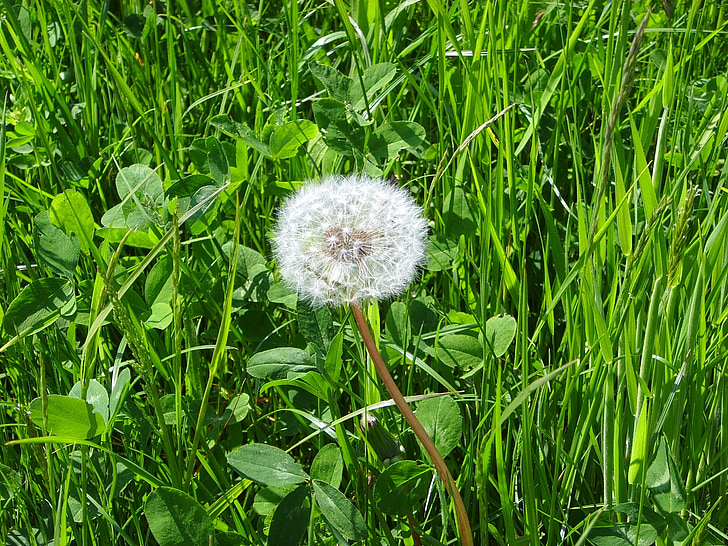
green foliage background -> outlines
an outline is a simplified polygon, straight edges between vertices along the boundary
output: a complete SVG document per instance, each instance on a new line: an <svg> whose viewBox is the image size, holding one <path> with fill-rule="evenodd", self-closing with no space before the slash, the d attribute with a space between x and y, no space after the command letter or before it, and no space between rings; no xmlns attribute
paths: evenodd
<svg viewBox="0 0 728 546"><path fill-rule="evenodd" d="M281 2L3 0L0 6L0 87L3 103L0 139L0 310L3 315L0 362L0 541L10 544L175 544L214 534L217 544L272 544L289 530L308 544L413 544L412 525L426 544L456 543L456 527L441 484L416 485L408 514L380 510L381 492L368 483L386 470L358 422L363 409L384 399L346 309L309 310L278 283L268 237L280 199L304 181L327 174L366 171L410 188L432 225L429 263L406 297L366 309L381 348L405 396L451 392L447 429L462 427L447 458L469 511L476 544L722 544L728 541L728 189L728 50L725 2L570 1L557 3L523 1ZM288 450L311 485L284 493L254 484L229 457L253 442ZM428 462L399 416L387 407L376 415L417 464L409 478L427 475ZM515 338L495 351L486 324L499 314L516 318ZM172 505L200 526L164 535L164 507ZM306 526L272 512L282 498ZM341 450L317 460L317 453L335 442ZM282 364L276 376L251 364ZM332 509L356 510L339 522Z"/></svg>

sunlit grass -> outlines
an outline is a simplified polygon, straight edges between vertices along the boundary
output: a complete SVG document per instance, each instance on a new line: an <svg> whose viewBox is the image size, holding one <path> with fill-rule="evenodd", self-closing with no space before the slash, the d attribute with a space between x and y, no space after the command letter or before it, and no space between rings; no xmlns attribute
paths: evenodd
<svg viewBox="0 0 728 546"><path fill-rule="evenodd" d="M374 481L386 468L360 426L361 414L389 395L379 386L349 312L325 307L314 312L281 285L269 241L280 199L306 180L328 174L366 171L408 187L430 221L429 263L404 297L365 308L376 342L403 393L427 418L429 394L449 392L460 413L457 446L445 457L469 512L476 544L624 544L640 542L724 544L728 539L728 329L728 162L728 55L725 6L718 2L649 5L645 2L544 4L527 2L277 3L208 2L84 2L29 0L20 7L3 0L0 9L0 79L4 102L0 137L1 259L0 441L4 444L0 458L0 542L12 544L156 544L149 513L157 500L181 496L205 513L218 544L263 544L286 524L265 519L278 500L262 503L262 486L243 478L229 456L242 446L263 442L286 451L314 481L287 500L330 496L340 459L340 491L362 516L368 544L413 544L413 529L425 545L458 543L454 512L439 480L400 515L383 505ZM70 394L106 408L102 430L65 438L50 428L57 397ZM375 413L424 473L431 464L400 415L386 404ZM337 544L337 524L303 509L302 543ZM267 376L265 356L285 349L303 374ZM500 349L492 339L499 314L515 317L515 336ZM335 124L336 101L348 104ZM355 527L342 541L361 539ZM400 143L385 128L397 127Z"/></svg>

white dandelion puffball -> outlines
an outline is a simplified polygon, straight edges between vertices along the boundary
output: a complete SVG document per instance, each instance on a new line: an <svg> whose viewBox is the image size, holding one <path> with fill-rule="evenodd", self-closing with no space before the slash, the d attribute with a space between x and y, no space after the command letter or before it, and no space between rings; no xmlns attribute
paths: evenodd
<svg viewBox="0 0 728 546"><path fill-rule="evenodd" d="M406 191L387 182L364 175L324 177L319 183L309 183L286 200L279 212L273 240L273 248L284 283L296 291L300 299L308 301L314 306L337 305L390 297L405 291L424 260L427 226L422 210Z"/></svg>

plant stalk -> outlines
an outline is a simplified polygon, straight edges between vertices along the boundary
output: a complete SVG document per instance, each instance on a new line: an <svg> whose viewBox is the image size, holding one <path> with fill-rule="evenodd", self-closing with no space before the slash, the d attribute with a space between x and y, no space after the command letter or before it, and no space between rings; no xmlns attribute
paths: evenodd
<svg viewBox="0 0 728 546"><path fill-rule="evenodd" d="M357 325L369 354L382 381L396 405L430 457L448 492L455 506L460 537L460 541L463 546L473 546L472 532L466 509L456 485L441 455L399 390L387 368L376 346L360 306L352 302L351 307Z"/></svg>

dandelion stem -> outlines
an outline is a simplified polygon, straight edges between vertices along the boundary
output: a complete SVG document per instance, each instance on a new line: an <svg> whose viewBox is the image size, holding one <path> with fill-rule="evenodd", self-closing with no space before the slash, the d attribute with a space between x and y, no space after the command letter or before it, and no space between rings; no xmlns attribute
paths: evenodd
<svg viewBox="0 0 728 546"><path fill-rule="evenodd" d="M437 448L407 403L390 374L378 350L360 306L352 302L351 307L358 328L361 334L368 352L382 381L393 400L409 425L429 455L435 467L451 497L455 505L460 536L462 546L472 546L473 542L470 524L466 510L454 480Z"/></svg>

